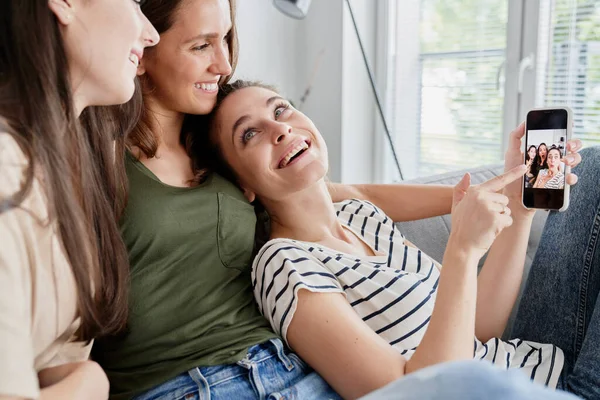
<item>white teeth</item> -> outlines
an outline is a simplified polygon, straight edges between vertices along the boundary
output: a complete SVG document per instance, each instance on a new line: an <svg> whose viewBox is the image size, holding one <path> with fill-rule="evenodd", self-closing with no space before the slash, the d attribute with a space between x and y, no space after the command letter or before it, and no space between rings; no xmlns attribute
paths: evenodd
<svg viewBox="0 0 600 400"><path fill-rule="evenodd" d="M194 86L197 89L201 89L205 91L213 92L217 90L218 88L218 84L216 83L208 83L210 84L202 83L195 83Z"/></svg>
<svg viewBox="0 0 600 400"><path fill-rule="evenodd" d="M305 150L309 147L307 143L303 141L303 142L298 145L291 150L284 158L281 162L280 164L280 168L283 168L288 165L288 164L293 157L300 152L300 151Z"/></svg>
<svg viewBox="0 0 600 400"><path fill-rule="evenodd" d="M139 57L135 54L131 53L129 57L129 60L136 65L136 68L139 64Z"/></svg>

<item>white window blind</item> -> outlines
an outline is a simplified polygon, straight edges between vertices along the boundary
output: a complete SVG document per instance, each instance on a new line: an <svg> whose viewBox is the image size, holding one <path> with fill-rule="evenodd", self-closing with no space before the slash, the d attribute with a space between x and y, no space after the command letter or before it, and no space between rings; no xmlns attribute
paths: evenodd
<svg viewBox="0 0 600 400"><path fill-rule="evenodd" d="M538 56L536 74L536 106L568 105L574 111L574 137L581 138L585 145L600 145L600 0L540 0L540 18L538 32Z"/></svg>
<svg viewBox="0 0 600 400"><path fill-rule="evenodd" d="M502 139L504 88L498 81L505 63L508 11L508 0L414 0L406 2L402 1L391 9L396 11L392 23L396 38L394 54L389 58L392 75L390 80L392 95L388 97L392 103L392 128L397 138L396 146L403 151L402 166L407 178L432 174L497 162L502 159ZM415 26L412 32L407 30L411 26Z"/></svg>

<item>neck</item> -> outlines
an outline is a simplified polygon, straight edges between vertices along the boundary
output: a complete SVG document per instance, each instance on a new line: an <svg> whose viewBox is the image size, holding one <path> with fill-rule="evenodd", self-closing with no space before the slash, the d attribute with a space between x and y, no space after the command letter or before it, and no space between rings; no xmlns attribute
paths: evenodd
<svg viewBox="0 0 600 400"><path fill-rule="evenodd" d="M280 200L261 200L271 218L271 238L288 238L310 242L319 242L331 237L346 240L342 227L338 221L331 197L323 179L308 188Z"/></svg>
<svg viewBox="0 0 600 400"><path fill-rule="evenodd" d="M177 111L170 110L165 107L158 101L149 95L144 100L151 116L148 122L152 131L156 134L159 139L157 154L165 150L178 149L182 147L180 137L185 114Z"/></svg>

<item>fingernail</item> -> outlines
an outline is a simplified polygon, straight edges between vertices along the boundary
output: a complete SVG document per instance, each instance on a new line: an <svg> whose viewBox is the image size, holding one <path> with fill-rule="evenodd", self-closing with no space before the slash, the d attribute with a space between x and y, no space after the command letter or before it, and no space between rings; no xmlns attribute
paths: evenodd
<svg viewBox="0 0 600 400"><path fill-rule="evenodd" d="M571 163L575 161L575 158L572 156L567 156L566 159L568 163Z"/></svg>

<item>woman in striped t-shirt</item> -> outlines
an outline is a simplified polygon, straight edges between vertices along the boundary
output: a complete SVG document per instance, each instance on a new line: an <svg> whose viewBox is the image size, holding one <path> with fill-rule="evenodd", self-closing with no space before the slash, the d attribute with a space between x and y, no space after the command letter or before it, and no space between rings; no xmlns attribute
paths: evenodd
<svg viewBox="0 0 600 400"><path fill-rule="evenodd" d="M504 342L497 338L502 334L519 289L533 212L521 207L519 178L525 173L520 147L523 125L513 132L506 159L506 173L478 186L471 186L468 173L455 188L452 210L452 233L441 266L406 240L383 211L367 201L353 200L333 205L324 180L328 166L326 145L314 124L271 89L259 84L240 81L224 87L212 119L211 142L224 161L219 170L235 178L250 201L259 200L271 216L271 240L260 249L253 266L252 280L258 305L275 330L345 398L354 398L382 386L400 376L440 362L476 357L506 368L520 368L535 381L584 395L600 394L600 373L595 352L573 347L562 338L583 338L599 345L600 321L591 321L587 330L556 317L579 315L581 303L546 303L546 298L574 298L569 285L547 286L542 278L532 279L525 295L530 300L519 311L521 338ZM559 240L546 235L570 228L552 215L543 238L548 242ZM572 261L561 269L570 283L578 281L582 270ZM562 262L567 252L554 242L539 248L555 252L552 257ZM565 162L576 166L581 159L578 153L579 141L569 143L572 159ZM576 212L586 212L583 195L574 191ZM477 277L477 262L491 248L481 274ZM589 290L584 300L595 299L599 289ZM554 269L553 265L534 264L534 270ZM591 194L598 205L600 197L597 189ZM584 169L586 182L592 171ZM577 177L569 175L567 179L573 184ZM551 314L546 310L562 305Z"/></svg>
<svg viewBox="0 0 600 400"><path fill-rule="evenodd" d="M540 170L533 186L534 188L555 189L564 189L564 174L560 171L561 153L557 147L553 147L548 151L547 160L548 168Z"/></svg>

